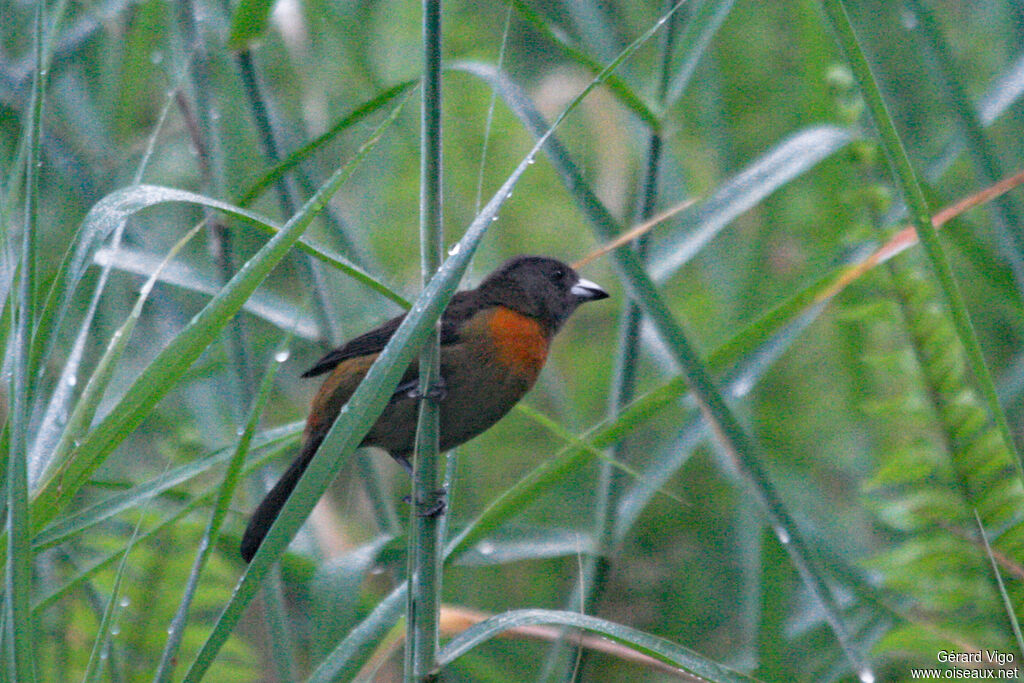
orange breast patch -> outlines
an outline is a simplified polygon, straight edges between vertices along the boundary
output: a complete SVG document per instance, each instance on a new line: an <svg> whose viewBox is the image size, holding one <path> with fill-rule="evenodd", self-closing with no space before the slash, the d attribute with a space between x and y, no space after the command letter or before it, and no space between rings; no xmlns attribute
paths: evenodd
<svg viewBox="0 0 1024 683"><path fill-rule="evenodd" d="M499 359L504 364L514 369L530 374L537 374L545 362L548 349L548 339L540 323L508 308L498 306L488 321L489 332L497 350Z"/></svg>

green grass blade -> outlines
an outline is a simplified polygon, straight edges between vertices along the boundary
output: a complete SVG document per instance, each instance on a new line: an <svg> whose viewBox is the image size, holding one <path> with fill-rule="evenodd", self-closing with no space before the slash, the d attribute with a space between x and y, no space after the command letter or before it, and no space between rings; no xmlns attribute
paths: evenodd
<svg viewBox="0 0 1024 683"><path fill-rule="evenodd" d="M710 377L707 370L633 251L619 248L614 254L614 261L621 280L630 294L642 307L656 330L682 368L690 388L706 416L713 422L720 441L750 485L750 489L762 504L769 522L782 542L799 574L825 612L826 618L843 651L859 675L872 676L871 672L861 660L840 615L839 607L829 589L812 552L764 471L759 450L743 429ZM564 147L553 136L543 148L566 188L601 240L613 240L623 229L585 182ZM530 102L514 88L503 87L499 92L528 129L536 136L544 127L537 125L543 121ZM477 65L466 65L487 81L498 77L498 83L504 80L491 69Z"/></svg>
<svg viewBox="0 0 1024 683"><path fill-rule="evenodd" d="M931 215L923 191L890 116L875 79L848 17L842 0L821 0L871 113L893 172L901 187L919 240L930 264L955 328L959 342L963 345L970 366L992 418L995 422L1007 449L1013 454L1017 465L1017 476L1024 480L1024 463L1018 453L965 304L931 220Z"/></svg>
<svg viewBox="0 0 1024 683"><path fill-rule="evenodd" d="M93 578L96 574L112 564L122 556L125 548L120 548L100 559L95 561L63 584L47 587L47 592L35 597L32 608L36 616ZM215 484L190 499L173 513L162 519L140 535L137 542L157 537L182 519L212 501L218 490ZM293 449L300 435L301 429L297 430L282 441L275 441L276 446L247 463L243 474L249 474L283 453ZM120 507L123 501L116 496L94 507L97 517L102 514L104 519L83 520L82 531L86 530L98 523L113 516L118 510L111 510L115 505ZM146 486L142 485L138 496L123 508L128 509L142 505L153 496L146 490ZM223 462L234 452L232 448L217 455L217 462ZM208 468L195 474L203 474ZM174 471L165 474L172 477Z"/></svg>
<svg viewBox="0 0 1024 683"><path fill-rule="evenodd" d="M711 196L689 211L685 224L690 229L677 229L676 234L663 239L650 256L650 272L655 281L664 282L695 256L709 241L741 215L799 176L846 147L856 137L851 130L835 126L822 125L808 128L792 135L776 145L719 186Z"/></svg>
<svg viewBox="0 0 1024 683"><path fill-rule="evenodd" d="M35 281L36 239L39 215L39 162L41 158L40 135L45 82L43 50L44 3L36 6L33 47L35 64L26 135L24 221L22 228L20 257L18 262L17 287L10 290L10 375L7 382L9 445L5 471L6 525L6 553L2 626L0 633L0 650L5 656L4 666L9 681L35 681L35 632L30 600L33 588L33 555L30 544L30 524L28 486L29 426L34 380L30 362L30 337L36 316Z"/></svg>
<svg viewBox="0 0 1024 683"><path fill-rule="evenodd" d="M249 206L270 187L305 160L321 149L341 133L362 121L376 112L380 111L418 85L418 80L407 80L392 86L359 106L336 122L326 131L290 154L284 159L276 164L261 178L242 194L237 203L241 206Z"/></svg>
<svg viewBox="0 0 1024 683"><path fill-rule="evenodd" d="M39 552L59 545L78 536L95 526L125 511L135 508L181 484L194 480L230 458L233 450L223 449L215 453L172 469L144 483L123 492L112 495L105 499L70 515L58 518L35 535L32 541L34 551ZM256 449L272 448L276 451L287 448L298 442L304 423L296 422L255 435L251 448ZM250 465L248 469L255 469Z"/></svg>
<svg viewBox="0 0 1024 683"><path fill-rule="evenodd" d="M153 253L130 247L122 247L116 250L102 248L95 253L94 263L104 267L109 266L118 270L147 277L157 274L157 281L210 297L215 296L219 290L213 283L211 276L179 261L171 262L160 269L161 257ZM293 329L296 336L311 341L320 341L323 336L318 326L311 316L296 305L272 293L257 290L242 309L284 331Z"/></svg>
<svg viewBox="0 0 1024 683"><path fill-rule="evenodd" d="M692 12L683 28L679 41L681 58L670 81L665 99L665 109L671 108L683 95L701 58L705 53L713 37L720 27L731 10L735 0L703 0Z"/></svg>
<svg viewBox="0 0 1024 683"><path fill-rule="evenodd" d="M73 454L73 462L82 463L78 479L79 485L144 418L157 402L174 386L180 375L216 337L268 274L289 251L330 197L349 177L358 163L367 155L400 111L398 107L374 132L350 161L338 169L296 215L260 249L210 302L146 368L110 412L87 436ZM116 223L138 210L165 201L187 201L217 209L248 221L263 222L254 215L221 202L178 190L140 186L115 193L99 203L90 213L93 221ZM33 521L37 528L54 516L78 488L62 486L60 481L52 478L40 490L33 504Z"/></svg>
<svg viewBox="0 0 1024 683"><path fill-rule="evenodd" d="M202 538L178 609L167 630L168 636L153 681L169 681L176 663L192 602L199 585L200 576L213 550L229 508L257 427L273 388L273 384L280 362L275 358L265 372L249 413L248 419L228 464L204 534Z"/></svg>
<svg viewBox="0 0 1024 683"><path fill-rule="evenodd" d="M579 48L573 45L569 37L560 29L551 23L522 0L511 0L511 5L520 16L559 48L564 55L595 75L601 72L604 67L598 60L591 57ZM605 81L605 85L621 104L631 111L649 128L657 131L661 126L660 115L653 111L651 107L620 78L611 74Z"/></svg>

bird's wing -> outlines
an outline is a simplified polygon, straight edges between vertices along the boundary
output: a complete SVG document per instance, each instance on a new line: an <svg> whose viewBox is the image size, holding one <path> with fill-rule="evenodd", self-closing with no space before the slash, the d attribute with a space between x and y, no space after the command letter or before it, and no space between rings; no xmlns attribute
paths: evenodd
<svg viewBox="0 0 1024 683"><path fill-rule="evenodd" d="M402 314L391 319L376 328L354 338L337 348L329 352L301 376L312 377L329 372L342 362L351 358L369 355L381 352L406 316ZM477 307L473 305L472 292L459 292L453 298L442 316L441 323L441 344L454 343L458 338L458 331L464 321L476 312Z"/></svg>

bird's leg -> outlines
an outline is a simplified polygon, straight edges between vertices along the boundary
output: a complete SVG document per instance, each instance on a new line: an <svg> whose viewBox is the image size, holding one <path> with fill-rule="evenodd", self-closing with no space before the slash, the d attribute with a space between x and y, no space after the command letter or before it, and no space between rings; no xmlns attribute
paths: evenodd
<svg viewBox="0 0 1024 683"><path fill-rule="evenodd" d="M444 487L429 493L426 500L417 501L416 510L416 515L420 517L434 518L444 514L447 509L447 491Z"/></svg>

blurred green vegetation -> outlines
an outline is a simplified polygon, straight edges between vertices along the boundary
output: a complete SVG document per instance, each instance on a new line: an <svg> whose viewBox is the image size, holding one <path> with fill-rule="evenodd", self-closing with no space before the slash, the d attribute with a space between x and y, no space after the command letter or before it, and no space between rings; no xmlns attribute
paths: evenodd
<svg viewBox="0 0 1024 683"><path fill-rule="evenodd" d="M578 610L660 637L762 680L854 680L863 664L876 680L909 680L911 667L941 667L937 651L997 651L1024 658L1010 619L1024 607L1024 511L1019 469L975 383L927 262L917 247L860 277L824 306L812 305L816 287L905 226L902 194L820 3L691 0L566 118L556 134L588 187L622 227L693 198L697 203L652 230L643 255L662 298L709 364L802 541L794 544L834 604L823 608L766 518L758 487L679 387L680 366L650 323L622 335L630 294L608 256L582 269L614 297L576 313L560 336L527 405L458 450L449 510L453 536L539 465L567 457L565 433L593 441L622 467L590 455L528 492L517 510L444 570L443 602L488 613L527 608ZM0 6L0 132L4 375L5 624L20 623L12 590L32 592L36 680L152 680L212 510L228 511L195 593L172 677L178 681L207 638L244 567L236 548L248 511L287 460L316 383L298 378L325 350L401 311L384 287L412 301L419 290L419 91L400 93L325 139L248 208L282 226L404 100L397 117L306 231L304 240L361 270L377 287L294 248L264 280L248 306L159 395L138 425L113 438L88 480L63 487L53 453L72 461L150 363L269 238L250 221L177 199L131 213L123 227L87 248L98 202L138 182L188 191L233 205L280 161L389 89L421 74L419 4L280 0L262 29L260 5L250 26L225 1L45 3L40 127L33 143L36 4L17 0ZM933 212L1024 168L1024 11L1013 1L844 2ZM404 577L407 476L381 453L367 452L349 461L206 673L206 681L304 680ZM670 2L445 3L445 63L478 62L498 69L550 123L595 74L665 15ZM940 232L1013 434L1024 434L1024 248L1021 191L958 217ZM530 150L535 137L502 91L473 67L444 71L445 244L454 245L486 202ZM538 252L574 262L603 241L558 167L543 152L526 172L485 237L462 284L469 287L511 255ZM445 669L444 681L670 680L663 671L558 644L490 639ZM189 229L205 218L209 224L178 251L157 283L79 434L68 427L115 332L127 321L145 280ZM242 482L229 508L214 501L263 374L280 362ZM624 381L639 402L664 392L644 420L601 441L596 433L617 421L616 388ZM13 459L27 462L30 528L11 517ZM12 578L20 530L32 543L30 585ZM29 297L20 294L26 214L34 216ZM5 627L3 681L25 675ZM62 259L80 250L91 261L73 281ZM66 316L44 316L51 289L65 293ZM662 154L653 182L645 165L654 132ZM379 642L373 638L344 670L349 678ZM637 100L658 117L657 132L639 114ZM396 656L377 680L400 679ZM986 554L975 510L995 551ZM653 211L640 210L647 182Z"/></svg>

